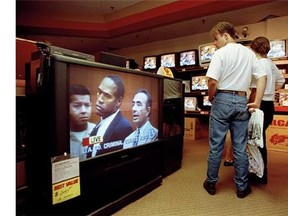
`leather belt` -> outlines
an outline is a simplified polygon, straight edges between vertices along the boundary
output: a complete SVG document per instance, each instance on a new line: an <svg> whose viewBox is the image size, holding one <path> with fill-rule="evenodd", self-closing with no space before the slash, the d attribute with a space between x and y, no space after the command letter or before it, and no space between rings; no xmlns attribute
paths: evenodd
<svg viewBox="0 0 288 216"><path fill-rule="evenodd" d="M225 93L234 94L240 96L246 96L246 92L242 91L238 91L228 90L217 90L217 93Z"/></svg>

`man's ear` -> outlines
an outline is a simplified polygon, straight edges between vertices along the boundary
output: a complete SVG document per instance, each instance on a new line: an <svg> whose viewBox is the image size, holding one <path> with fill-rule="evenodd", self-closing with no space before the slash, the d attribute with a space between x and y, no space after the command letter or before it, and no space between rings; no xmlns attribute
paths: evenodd
<svg viewBox="0 0 288 216"><path fill-rule="evenodd" d="M147 111L148 111L146 115L147 117L150 116L151 111L151 107L149 107L151 106L147 107Z"/></svg>
<svg viewBox="0 0 288 216"><path fill-rule="evenodd" d="M117 99L117 104L115 105L119 108L121 105L123 97L121 95L121 97Z"/></svg>

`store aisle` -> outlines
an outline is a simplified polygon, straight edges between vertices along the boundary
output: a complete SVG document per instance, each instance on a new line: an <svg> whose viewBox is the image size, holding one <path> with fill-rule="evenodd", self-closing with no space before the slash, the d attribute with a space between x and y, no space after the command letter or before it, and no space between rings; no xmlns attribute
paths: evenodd
<svg viewBox="0 0 288 216"><path fill-rule="evenodd" d="M243 199L236 198L236 189L233 179L234 172L233 167L227 167L223 166L223 161L219 172L220 180L217 185L217 191L216 195L212 196L205 191L202 186L206 174L208 149L208 141L207 138L194 141L185 140L184 145L184 155L182 168L164 179L162 185L143 197L120 210L113 215L116 216L145 216L154 215L160 216L213 215L232 215L243 216L251 215L256 216L271 215L284 216L288 215L288 203L287 199L288 195L288 153L273 151L268 151L268 157L269 163L268 167L269 171L269 181L268 185L264 185L252 186L252 193L247 197Z"/></svg>

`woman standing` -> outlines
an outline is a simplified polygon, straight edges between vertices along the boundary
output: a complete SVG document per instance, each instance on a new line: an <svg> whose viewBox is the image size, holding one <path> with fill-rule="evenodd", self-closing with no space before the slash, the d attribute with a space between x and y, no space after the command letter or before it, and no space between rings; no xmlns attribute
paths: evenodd
<svg viewBox="0 0 288 216"><path fill-rule="evenodd" d="M267 81L265 90L264 95L261 102L260 109L264 112L263 131L263 141L264 147L259 149L263 158L264 166L264 173L262 178L257 177L256 175L250 174L249 179L252 183L259 184L268 184L267 167L267 159L266 136L266 130L272 122L274 114L274 108L275 90L280 89L283 85L285 83L285 79L271 59L268 58L267 55L270 49L270 44L268 39L264 37L257 37L251 42L250 47L256 54L258 58L260 63L265 70L267 74ZM254 101L256 90L256 86L255 82L252 77L251 88L251 92L250 96L249 101Z"/></svg>

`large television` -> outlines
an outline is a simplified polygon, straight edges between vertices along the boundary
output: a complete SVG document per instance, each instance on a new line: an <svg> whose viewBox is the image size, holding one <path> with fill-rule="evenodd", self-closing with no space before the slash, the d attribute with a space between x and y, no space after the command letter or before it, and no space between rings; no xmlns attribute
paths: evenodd
<svg viewBox="0 0 288 216"><path fill-rule="evenodd" d="M199 49L198 47L199 53L199 65L202 67L208 67L212 59L212 57L217 49L216 45L213 43L206 43L208 44L199 45Z"/></svg>
<svg viewBox="0 0 288 216"><path fill-rule="evenodd" d="M47 214L69 214L86 215L111 203L115 206L116 201L128 194L136 196L134 192L141 188L140 192L143 193L148 187L151 189L161 184L163 168L163 160L162 156L163 140L162 126L164 119L163 111L164 101L164 83L165 77L150 73L109 65L64 56L52 55L39 60L39 67L30 72L35 73L40 80L37 85L26 86L35 89L27 95L29 107L28 114L29 122L27 132L27 142L29 159L28 166L29 187L32 194L32 213L37 214L37 210L44 209ZM100 85L104 78L111 75L117 76L124 81L125 93L121 100L120 112L131 126L134 133L136 129L137 120L140 114L134 110L132 106L141 105L134 97L138 90L147 90L152 97L149 115L151 125L158 130L158 135L150 129L147 137L138 138L142 141L141 145L132 146L132 141L124 148L125 141L129 136L104 142L105 135L94 135L82 141L82 146L88 147L82 153L86 154L83 158L79 155L81 195L71 200L55 205L51 205L52 196L51 179L51 159L67 155L73 158L78 156L71 153L71 117L69 88L73 85L79 85L87 87L91 94L91 103L86 103L85 106L91 106L92 111L90 121L96 125L100 119L95 107L102 109L97 101L101 97L102 102L112 97ZM172 80L182 86L181 80ZM178 93L181 101L182 92L181 88ZM183 112L177 112L180 120ZM154 141L148 139L156 136ZM120 133L125 130L120 128ZM165 137L165 141L170 138Z"/></svg>
<svg viewBox="0 0 288 216"><path fill-rule="evenodd" d="M175 68L177 63L177 55L176 51L175 53L170 52L172 53L167 53L161 54L159 58L160 58L160 66L171 68Z"/></svg>
<svg viewBox="0 0 288 216"><path fill-rule="evenodd" d="M270 40L270 50L267 55L268 57L269 58L274 59L272 60L287 58L286 41L285 39L280 39L278 40Z"/></svg>
<svg viewBox="0 0 288 216"><path fill-rule="evenodd" d="M187 50L179 52L179 66L182 67L190 67L197 66L199 65L198 54L198 50L196 49L190 49L192 50Z"/></svg>

